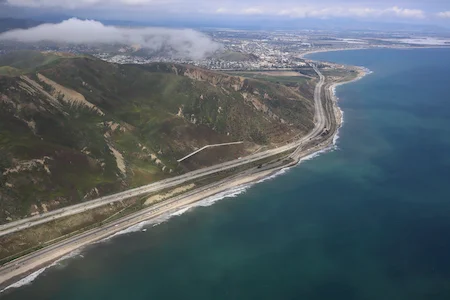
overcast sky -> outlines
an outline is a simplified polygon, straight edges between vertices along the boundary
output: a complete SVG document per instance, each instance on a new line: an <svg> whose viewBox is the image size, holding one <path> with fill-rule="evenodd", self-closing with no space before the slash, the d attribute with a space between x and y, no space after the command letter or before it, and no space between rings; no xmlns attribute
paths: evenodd
<svg viewBox="0 0 450 300"><path fill-rule="evenodd" d="M192 19L205 18L245 18L249 20L261 18L270 18L291 20L300 19L330 20L334 19L347 20L353 19L384 22L388 21L405 22L421 24L429 23L442 24L450 24L450 0L332 0L233 0L0 0L3 5L3 15L6 11L44 13L59 13L73 16L106 19L111 18L121 20L142 20L154 18L188 18Z"/></svg>
<svg viewBox="0 0 450 300"><path fill-rule="evenodd" d="M191 59L198 60L222 48L218 43L212 41L210 37L200 32L189 29L176 29L157 27L132 27L134 28L111 26L107 26L98 21L90 20L83 20L72 18L56 24L44 24L27 29L16 29L0 33L0 40L15 40L28 43L33 43L44 41L63 42L77 44L114 43L145 48L150 50L159 51L166 49L165 51L172 51L172 56L185 59Z"/></svg>

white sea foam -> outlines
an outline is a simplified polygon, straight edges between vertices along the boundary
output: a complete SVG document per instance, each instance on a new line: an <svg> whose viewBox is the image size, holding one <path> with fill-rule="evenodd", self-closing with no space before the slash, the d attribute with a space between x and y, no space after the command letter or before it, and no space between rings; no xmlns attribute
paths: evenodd
<svg viewBox="0 0 450 300"><path fill-rule="evenodd" d="M179 216L183 214L189 210L191 208L189 207L186 207L182 208L176 211L169 216Z"/></svg>
<svg viewBox="0 0 450 300"><path fill-rule="evenodd" d="M205 207L210 206L219 201L228 198L233 198L244 193L248 189L255 184L261 183L275 178L284 174L289 171L292 167L288 167L280 170L269 176L252 183L244 184L216 194L194 203L186 205L186 206L172 210L156 218L131 226L112 235L99 242L106 241L116 236L136 232L142 231L143 227L149 225L156 226L167 221L174 216L180 216L196 207ZM337 149L337 142L339 138L339 129L333 138L332 145L304 157L300 159L299 164L317 157L320 155ZM332 91L336 101L338 100L336 93L336 87L342 84L337 84L332 87ZM341 125L344 121L343 112L337 105L337 107L341 112ZM364 69L369 71L365 73L369 75L370 70Z"/></svg>
<svg viewBox="0 0 450 300"><path fill-rule="evenodd" d="M34 281L39 275L45 271L48 267L37 270L26 277L20 280L15 283L8 286L1 291L0 292L1 293L9 289L13 288L17 288L22 286L27 285Z"/></svg>
<svg viewBox="0 0 450 300"><path fill-rule="evenodd" d="M24 278L8 286L2 290L1 289L0 293L2 293L7 290L13 288L18 288L27 285L31 283L40 275L46 270L53 267L62 265L61 263L66 260L72 258L79 256L84 257L80 255L82 249L78 249L74 251L64 256L63 256L54 262L52 264L42 268L30 274Z"/></svg>
<svg viewBox="0 0 450 300"><path fill-rule="evenodd" d="M104 242L114 237L125 234L142 231L145 226L150 225L156 226L167 221L172 217L176 216L180 216L196 207L205 207L210 206L219 201L228 198L234 198L248 190L252 186L275 178L284 174L289 171L292 167L288 167L280 170L271 175L253 183L246 184L227 190L206 198L197 202L168 212L156 218L136 224L118 232L98 242ZM80 254L81 250L76 250L62 257L50 265L36 271L24 278L0 291L1 293L10 288L17 288L31 283L47 269L59 265L63 261L76 256L85 257ZM324 153L326 153L337 149L336 145L339 138L339 128L333 139L332 145L328 147L301 158L298 164L299 164L317 157ZM340 100L336 95L336 87L350 82L337 84L332 87L332 92L336 101ZM360 79L369 74L374 73L367 68L361 67L365 72L365 74L359 78L355 79L355 81ZM344 124L344 112L337 106L341 113L341 124Z"/></svg>
<svg viewBox="0 0 450 300"><path fill-rule="evenodd" d="M351 81L340 83L335 84L331 87L334 100L337 102L339 101L339 97L337 96L336 89L338 86L360 80L366 76L373 73L374 72L369 69L365 67L358 67L363 70L364 74L361 76ZM340 129L339 127L336 133L333 138L333 141L334 149L337 149L337 143L340 137L339 133ZM340 113L340 121L341 127L344 122L344 112L340 107L336 105L336 109L338 109Z"/></svg>
<svg viewBox="0 0 450 300"><path fill-rule="evenodd" d="M373 73L373 71L365 67L360 67L365 71L365 75L368 75Z"/></svg>
<svg viewBox="0 0 450 300"><path fill-rule="evenodd" d="M158 222L153 225L155 226L166 221L174 216L179 216L187 212L196 207L206 207L210 206L219 201L228 198L234 198L246 192L249 188L255 184L261 183L265 181L270 180L274 178L282 175L287 172L291 168L283 168L275 173L258 181L241 185L227 190L223 191L199 201L188 205L184 207L173 212L169 212L163 217L159 218Z"/></svg>
<svg viewBox="0 0 450 300"><path fill-rule="evenodd" d="M334 136L333 135L333 140L332 142L335 147L337 147L337 143L340 137L340 127L338 127L336 132ZM335 107L340 111L340 125L341 127L344 122L344 113L340 107L338 106Z"/></svg>
<svg viewBox="0 0 450 300"><path fill-rule="evenodd" d="M205 207L210 206L217 202L226 198L234 198L243 193L251 186L254 184L252 183L248 183L250 184L246 184L227 190L226 190L217 194L206 198L196 203L194 203L192 207L201 206L201 207Z"/></svg>
<svg viewBox="0 0 450 300"><path fill-rule="evenodd" d="M332 151L336 149L335 145L333 144L329 146L313 153L302 158L299 163L300 164L303 162L311 160L325 153L331 152Z"/></svg>
<svg viewBox="0 0 450 300"><path fill-rule="evenodd" d="M285 174L290 168L283 168L273 174L258 181L241 185L218 193L214 195L208 197L199 201L170 211L158 217L151 220L142 222L138 224L116 233L113 235L101 241L105 241L115 236L135 232L141 231L144 226L148 225L152 225L152 227L156 226L167 221L171 218L176 216L180 216L196 207L206 207L210 206L219 201L228 198L234 198L246 192L249 188L255 184L263 182Z"/></svg>
<svg viewBox="0 0 450 300"><path fill-rule="evenodd" d="M289 171L292 167L286 167L276 172L271 175L252 183L244 184L216 194L199 201L178 209L172 212L167 213L160 217L152 221L146 222L142 222L148 224L151 222L154 227L168 220L174 216L180 216L185 213L196 207L205 207L210 206L219 201L228 198L233 198L244 193L251 187L256 184L262 183L275 178L283 175ZM317 157L324 153L332 151L336 149L336 143L338 138L337 134L333 139L333 144L328 147L315 152L300 159L299 164ZM142 227L138 227L130 229L133 231L140 231ZM120 233L115 234L121 234L131 232L131 231L124 230Z"/></svg>
<svg viewBox="0 0 450 300"><path fill-rule="evenodd" d="M358 66L358 69L359 67L362 71L363 69L364 74L356 79L357 80L359 80L363 78L368 75L373 74L373 73L374 72L366 67L362 66ZM351 81L347 83L353 82Z"/></svg>
<svg viewBox="0 0 450 300"><path fill-rule="evenodd" d="M208 207L221 200L228 198L233 198L242 194L255 184L261 183L275 178L284 174L289 171L292 167L288 167L280 170L271 175L256 182L242 185L219 193L184 207L175 209L164 214L156 218L146 221L144 221L120 231L98 242L99 243L107 241L117 236L130 233L142 231L145 226L151 225L156 226L167 221L174 216L180 216L196 207ZM0 293L11 288L17 288L31 283L32 282L47 269L59 265L64 260L77 256L84 257L80 254L81 250L76 250L59 259L52 264L36 271L24 278L0 291ZM334 145L316 152L315 152L300 159L299 164L317 157L322 154L334 149Z"/></svg>
<svg viewBox="0 0 450 300"><path fill-rule="evenodd" d="M173 214L175 213L171 213L170 212L161 215L154 219L146 225L152 225L152 227L154 227L160 224L165 222L171 218L171 217L175 216L177 216ZM181 210L183 209L179 209L178 211L182 211L179 215L180 215L186 212L188 210L183 211ZM174 212L176 213L178 212Z"/></svg>
<svg viewBox="0 0 450 300"><path fill-rule="evenodd" d="M145 225L149 224L151 222L149 221L144 221L137 224L131 226L125 229L119 231L98 242L104 242L114 237L125 234L135 232L141 231Z"/></svg>
<svg viewBox="0 0 450 300"><path fill-rule="evenodd" d="M339 129L333 137L333 139L332 144L336 147L337 147L337 143L340 137L339 134Z"/></svg>
<svg viewBox="0 0 450 300"><path fill-rule="evenodd" d="M260 183L273 179L282 175L289 171L291 168L292 167L287 167L278 171L273 174L258 181L255 183Z"/></svg>

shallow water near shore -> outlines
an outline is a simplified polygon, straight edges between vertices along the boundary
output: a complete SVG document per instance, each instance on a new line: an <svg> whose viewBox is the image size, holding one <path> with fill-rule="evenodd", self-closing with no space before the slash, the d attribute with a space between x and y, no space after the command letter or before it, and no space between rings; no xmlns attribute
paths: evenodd
<svg viewBox="0 0 450 300"><path fill-rule="evenodd" d="M450 81L450 50L438 49L409 50L368 50L319 53L308 58L368 67L373 73L359 81L338 87L337 92L345 118L337 149L305 162L282 175L249 188L244 193L206 207L197 207L147 230L123 235L89 247L78 256L43 272L32 284L0 294L1 299L289 299L394 299L398 300L425 299L450 299Z"/></svg>

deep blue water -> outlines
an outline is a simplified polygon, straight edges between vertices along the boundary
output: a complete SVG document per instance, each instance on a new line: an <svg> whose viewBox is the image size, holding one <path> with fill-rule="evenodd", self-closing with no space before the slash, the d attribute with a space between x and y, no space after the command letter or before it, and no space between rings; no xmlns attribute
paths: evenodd
<svg viewBox="0 0 450 300"><path fill-rule="evenodd" d="M31 284L2 295L5 299L300 299L346 300L373 299L413 300L418 299L450 299L450 50L426 49L422 50L367 50L315 54L313 58L369 67L374 73L357 82L337 88L345 118L338 143L339 149L302 164L284 175L253 187L240 196L223 200L209 207L197 208L143 232L120 236L102 244L92 246L80 257L67 261L63 267L49 269Z"/></svg>

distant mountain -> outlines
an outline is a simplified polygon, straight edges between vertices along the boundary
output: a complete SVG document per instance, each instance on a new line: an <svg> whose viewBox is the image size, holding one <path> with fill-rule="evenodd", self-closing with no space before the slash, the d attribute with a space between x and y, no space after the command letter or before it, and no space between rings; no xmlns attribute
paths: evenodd
<svg viewBox="0 0 450 300"><path fill-rule="evenodd" d="M32 27L38 26L38 25L42 24L42 22L30 19L25 19L5 18L0 18L0 32L4 32L9 30L21 28L19 29L26 29Z"/></svg>
<svg viewBox="0 0 450 300"><path fill-rule="evenodd" d="M252 153L262 145L284 144L288 140L313 128L313 101L304 97L297 89L278 84L219 73L190 66L161 63L146 65L119 65L105 62L89 56L77 56L70 54L21 51L0 56L0 223L13 219L79 202L195 169ZM242 140L246 143L203 152L180 164L175 160L205 145ZM304 94L310 97L312 90Z"/></svg>

